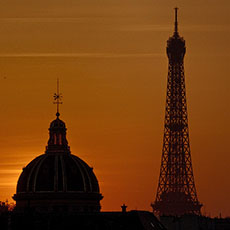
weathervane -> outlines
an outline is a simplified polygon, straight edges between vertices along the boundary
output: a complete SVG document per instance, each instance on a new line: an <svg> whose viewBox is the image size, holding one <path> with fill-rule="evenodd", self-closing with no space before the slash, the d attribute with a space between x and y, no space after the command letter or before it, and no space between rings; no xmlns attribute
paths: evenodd
<svg viewBox="0 0 230 230"><path fill-rule="evenodd" d="M62 95L63 94L59 93L59 78L57 78L57 93L54 93L54 97L53 95L54 99L54 102L53 103L57 105L57 111L56 116L59 117L60 116L59 109L59 105L63 103L61 102L62 96Z"/></svg>

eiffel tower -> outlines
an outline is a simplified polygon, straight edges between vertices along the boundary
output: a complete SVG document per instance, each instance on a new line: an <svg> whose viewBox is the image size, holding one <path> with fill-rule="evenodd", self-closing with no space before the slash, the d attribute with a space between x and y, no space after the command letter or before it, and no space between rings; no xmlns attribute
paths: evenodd
<svg viewBox="0 0 230 230"><path fill-rule="evenodd" d="M156 200L152 205L154 212L160 216L165 215L180 216L186 214L193 214L200 215L202 204L199 203L195 186L192 166L189 139L188 121L184 69L184 58L186 50L185 41L178 33L178 23L177 16L178 8L175 8L175 23L174 34L167 40L167 55L169 60L166 103L165 118L164 128L163 147L161 164L159 182L157 190Z"/></svg>

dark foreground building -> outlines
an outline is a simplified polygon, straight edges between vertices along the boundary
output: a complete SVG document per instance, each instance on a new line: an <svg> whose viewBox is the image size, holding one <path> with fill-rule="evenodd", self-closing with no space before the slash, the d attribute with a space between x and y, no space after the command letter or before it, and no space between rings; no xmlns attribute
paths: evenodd
<svg viewBox="0 0 230 230"><path fill-rule="evenodd" d="M203 216L193 215L184 215L180 217L166 216L162 216L160 219L161 221L168 230L229 230L230 228L230 218L212 218Z"/></svg>
<svg viewBox="0 0 230 230"><path fill-rule="evenodd" d="M162 216L161 221L165 223L164 227L152 213L144 211L116 212L103 212L85 213L81 212L71 213L63 212L41 213L37 213L28 209L24 213L10 212L4 212L0 213L0 229L3 230L71 230L230 230L230 218L212 218L201 216L189 215L185 215L181 217L170 217Z"/></svg>
<svg viewBox="0 0 230 230"><path fill-rule="evenodd" d="M81 213L53 213L45 214L29 212L21 213L9 213L5 215L0 215L0 229L3 230L64 230L167 230L158 220L152 213L144 211L131 211L129 212L115 212Z"/></svg>

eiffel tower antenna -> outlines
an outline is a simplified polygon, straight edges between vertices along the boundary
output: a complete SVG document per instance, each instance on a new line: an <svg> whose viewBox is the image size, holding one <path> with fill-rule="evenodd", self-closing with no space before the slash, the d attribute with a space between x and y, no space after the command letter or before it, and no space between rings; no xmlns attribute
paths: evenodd
<svg viewBox="0 0 230 230"><path fill-rule="evenodd" d="M178 7L174 8L175 12L175 18L174 29L174 33L178 35L178 8L176 8Z"/></svg>

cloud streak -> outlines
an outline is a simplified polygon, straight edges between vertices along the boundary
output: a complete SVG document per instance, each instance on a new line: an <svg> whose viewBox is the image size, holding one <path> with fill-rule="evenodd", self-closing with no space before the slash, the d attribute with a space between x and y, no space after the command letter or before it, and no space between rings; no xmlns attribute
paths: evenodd
<svg viewBox="0 0 230 230"><path fill-rule="evenodd" d="M98 19L100 23L99 27L103 25L101 24L102 20L102 17L98 16L82 16L80 17L18 17L0 18L0 23L72 23L87 22L91 21L95 23ZM127 24L125 25L121 24L123 25L112 27L110 27L110 30L120 31L141 32L151 31L158 32L165 32L172 31L173 29L173 25L171 24L138 24L140 25L134 24ZM219 31L217 32L226 31L230 31L230 29L229 25L226 25L211 24L207 25L189 25L185 26L179 25L179 28L183 31L187 31L208 32L214 32ZM113 20L110 21L113 22Z"/></svg>
<svg viewBox="0 0 230 230"><path fill-rule="evenodd" d="M24 17L0 18L0 23L10 22L14 22L31 23L42 23L42 22L46 23L50 23L67 22L65 23L74 22L78 22L82 20L94 20L97 18L101 19L99 18L101 17L97 17L93 16L95 17L36 17Z"/></svg>
<svg viewBox="0 0 230 230"><path fill-rule="evenodd" d="M14 187L17 185L13 182L8 182L4 183L0 183L0 188L3 187L11 187L9 188Z"/></svg>
<svg viewBox="0 0 230 230"><path fill-rule="evenodd" d="M164 32L173 31L173 26L171 25L158 25L150 24L148 25L127 25L121 26L119 30L122 31L144 32L150 31L155 32ZM203 32L213 32L230 31L230 27L227 25L190 25L186 26L181 26L180 25L179 30L184 31Z"/></svg>
<svg viewBox="0 0 230 230"><path fill-rule="evenodd" d="M12 169L0 169L0 174L17 174L21 173L22 170Z"/></svg>
<svg viewBox="0 0 230 230"><path fill-rule="evenodd" d="M40 58L38 57L47 58L51 57L64 58L148 58L163 57L166 56L160 53L119 53L121 54L115 53L3 53L1 54L0 52L0 58Z"/></svg>

